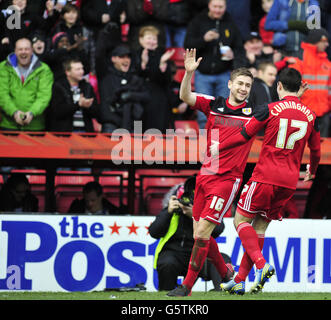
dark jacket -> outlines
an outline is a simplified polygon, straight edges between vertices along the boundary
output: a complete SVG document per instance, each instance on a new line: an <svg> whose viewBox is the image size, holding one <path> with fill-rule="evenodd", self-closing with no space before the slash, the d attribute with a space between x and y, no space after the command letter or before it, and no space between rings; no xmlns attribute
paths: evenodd
<svg viewBox="0 0 331 320"><path fill-rule="evenodd" d="M119 128L124 128L131 131L134 120L141 120L143 115L145 105L150 101L150 95L143 79L131 71L124 73L110 66L109 72L99 82L99 89L101 100L101 105L99 119L100 123L111 123L115 125Z"/></svg>
<svg viewBox="0 0 331 320"><path fill-rule="evenodd" d="M159 129L163 134L169 126L171 115L171 108L174 107L170 105L169 93L171 82L171 69L169 63L165 72L161 72L159 66L161 57L164 52L163 50L158 48L154 51L149 50L149 60L145 70L141 70L141 58L142 48L140 47L133 59L133 63L138 73L146 82L147 89L151 96L150 102L145 105L143 120L143 129L144 131L151 128Z"/></svg>
<svg viewBox="0 0 331 320"><path fill-rule="evenodd" d="M230 46L236 56L243 51L242 39L239 31L230 15L226 12L221 20L213 20L209 18L207 9L199 14L189 23L184 44L185 48L197 48L197 57L203 57L198 69L202 74L219 74L232 69L233 65L232 61L227 61L221 60L220 46ZM220 34L220 39L209 42L205 42L203 38L206 32L213 29L217 29Z"/></svg>
<svg viewBox="0 0 331 320"><path fill-rule="evenodd" d="M83 34L83 31L81 23L78 21L71 27L70 28L66 25L64 20L60 20L60 21L56 26L52 32L52 36L60 32L64 32L68 35L68 39L71 45L72 45L76 42L75 38L76 34L77 36Z"/></svg>
<svg viewBox="0 0 331 320"><path fill-rule="evenodd" d="M26 196L22 202L23 203L17 203L14 196L10 190L9 190L4 186L0 193L0 211L5 212L13 212L18 208L22 208L22 212L38 212L39 203L38 198L29 191Z"/></svg>
<svg viewBox="0 0 331 320"><path fill-rule="evenodd" d="M268 87L266 83L262 80L258 78L255 78L252 87L249 98L249 103L254 106L262 105L263 104L272 102L278 100L278 96L274 89L269 87Z"/></svg>
<svg viewBox="0 0 331 320"><path fill-rule="evenodd" d="M183 214L180 214L178 226L176 231L173 235L167 242L164 246L162 250L172 250L190 252L192 249L194 243L193 234L193 225L192 218L187 217ZM168 206L169 200L172 195L175 195L180 185L177 185L170 190L166 195L163 200L163 208L159 214L152 223L149 228L149 232L152 237L156 239L162 238L168 231L172 215L168 213ZM216 238L223 232L225 226L223 220L221 224L216 226L212 234L213 237Z"/></svg>
<svg viewBox="0 0 331 320"><path fill-rule="evenodd" d="M53 88L53 93L50 106L47 110L47 131L64 132L73 132L73 117L75 112L80 108L73 100L70 85L67 79L64 78L55 82ZM79 83L79 87L85 98L89 98L93 97L94 99L92 106L87 109L82 107L83 115L83 119L85 123L85 132L94 132L92 118L97 117L98 107L92 86L84 80Z"/></svg>
<svg viewBox="0 0 331 320"><path fill-rule="evenodd" d="M82 214L86 214L86 210L85 203L84 199L75 199L71 204L68 213ZM102 213L98 213L98 215L115 215L119 214L119 209L105 198L102 199L103 207L103 211Z"/></svg>
<svg viewBox="0 0 331 320"><path fill-rule="evenodd" d="M95 30L100 30L104 26L102 23L102 14L110 14L111 21L118 21L120 14L125 8L125 0L112 0L109 7L106 0L97 0L99 1L91 0L83 0L80 9L82 21L84 25Z"/></svg>

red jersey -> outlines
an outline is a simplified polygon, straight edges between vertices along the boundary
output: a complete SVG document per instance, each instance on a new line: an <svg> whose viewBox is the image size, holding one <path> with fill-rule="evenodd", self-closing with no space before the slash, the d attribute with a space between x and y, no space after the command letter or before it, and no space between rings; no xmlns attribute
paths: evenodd
<svg viewBox="0 0 331 320"><path fill-rule="evenodd" d="M297 182L299 178L300 168L302 158L307 141L310 149L310 157L311 173L315 173L320 159L320 136L315 113L308 107L302 104L298 98L294 96L288 96L280 101L272 103L260 107L256 114L243 130L242 135L247 138L254 137L264 126L265 130L263 144L258 161L252 175L252 180L258 182L275 185L291 189L296 189Z"/></svg>
<svg viewBox="0 0 331 320"><path fill-rule="evenodd" d="M206 115L207 119L206 127L207 133L207 150L200 173L201 174L226 174L235 177L241 177L244 171L252 143L252 142L230 149L231 150L220 151L218 158L211 157L209 149L212 140L220 142L219 143L237 133L240 133L243 127L253 116L253 109L245 103L235 107L229 104L228 99L221 97L216 98L204 96L197 96L196 104L193 108L201 111Z"/></svg>

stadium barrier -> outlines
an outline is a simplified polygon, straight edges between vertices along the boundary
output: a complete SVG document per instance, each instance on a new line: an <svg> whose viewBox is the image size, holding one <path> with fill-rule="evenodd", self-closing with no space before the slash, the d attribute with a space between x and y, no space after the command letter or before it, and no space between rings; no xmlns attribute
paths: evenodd
<svg viewBox="0 0 331 320"><path fill-rule="evenodd" d="M32 215L2 214L0 224L0 290L49 291L101 291L107 288L134 287L138 284L143 283L148 291L156 291L158 285L157 274L153 267L153 258L157 242L148 234L148 227L155 217L139 216L81 216L59 215ZM264 292L331 292L331 241L330 234L331 220L286 219L271 223L267 232L263 252L267 260L276 267L276 275L265 285ZM225 218L225 230L217 240L221 252L228 254L237 270L243 252L241 243L234 229L232 218ZM192 290L205 291L205 282L200 278ZM248 291L254 279L252 271L245 283ZM212 284L208 282L208 289L212 289Z"/></svg>

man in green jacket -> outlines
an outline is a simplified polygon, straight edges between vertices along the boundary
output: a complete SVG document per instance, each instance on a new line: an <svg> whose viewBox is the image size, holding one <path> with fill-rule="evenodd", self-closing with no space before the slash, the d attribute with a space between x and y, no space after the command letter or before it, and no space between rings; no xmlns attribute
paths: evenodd
<svg viewBox="0 0 331 320"><path fill-rule="evenodd" d="M51 98L53 81L53 74L49 67L40 61L33 53L31 41L26 38L22 38L16 41L14 53L10 54L6 60L0 63L0 130L45 131L45 122L44 111L48 106Z"/></svg>

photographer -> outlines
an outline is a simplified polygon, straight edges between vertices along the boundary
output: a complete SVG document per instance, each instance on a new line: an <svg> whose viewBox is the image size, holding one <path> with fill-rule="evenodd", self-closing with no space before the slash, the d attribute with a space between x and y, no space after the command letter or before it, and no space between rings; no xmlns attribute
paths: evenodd
<svg viewBox="0 0 331 320"><path fill-rule="evenodd" d="M177 277L186 275L190 259L191 251L194 243L193 234L193 229L192 212L195 183L195 177L190 177L182 184L174 186L166 195L163 200L162 209L160 213L149 227L149 232L152 237L160 240L155 253L154 268L158 271L159 290L173 290L177 285ZM207 260L207 261L199 276L213 281L215 290L218 290L222 279L213 264ZM216 227L212 235L216 239L224 230L224 222ZM226 263L231 262L227 255L222 254Z"/></svg>

